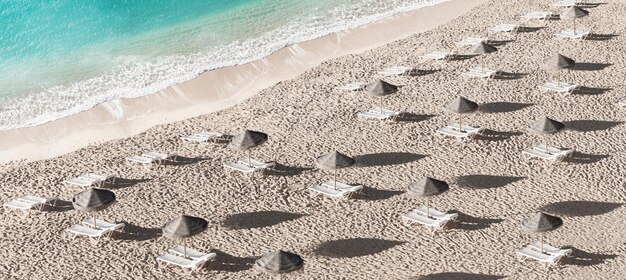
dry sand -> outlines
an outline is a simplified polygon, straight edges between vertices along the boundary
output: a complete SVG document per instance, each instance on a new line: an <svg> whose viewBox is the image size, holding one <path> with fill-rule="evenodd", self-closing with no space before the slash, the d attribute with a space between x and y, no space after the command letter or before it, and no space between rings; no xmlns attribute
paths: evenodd
<svg viewBox="0 0 626 280"><path fill-rule="evenodd" d="M0 172L2 199L25 194L61 196L61 206L43 213L32 213L26 218L12 212L0 213L0 276L9 279L122 279L183 278L177 269L157 270L154 258L174 242L157 237L159 228L169 219L182 213L203 217L210 221L209 229L192 241L193 248L218 251L218 263L188 279L268 279L251 268L254 257L279 248L300 254L305 260L305 269L284 279L411 279L426 275L437 279L624 279L626 230L622 170L626 169L626 153L623 143L625 112L613 105L626 94L623 83L626 72L625 1L611 1L590 9L591 16L577 21L603 38L576 42L556 39L553 34L571 23L551 20L544 27L515 35L497 35L499 51L485 57L485 64L512 73L513 78L487 81L460 78L459 72L480 62L476 58L419 65L433 73L423 76L386 79L403 86L399 94L385 98L385 107L410 111L408 118L397 123L379 123L356 118L356 112L369 108L375 99L363 93L339 93L332 90L335 85L356 80L372 81L381 67L396 64L417 64L419 55L433 50L454 48L453 42L465 36L484 34L485 28L495 23L520 21L518 16L528 11L548 9L546 1L488 1L445 25L366 52L327 61L292 80L282 82L229 109L151 129L139 135L92 146L52 159L6 166ZM85 214L72 210L67 201L80 190L62 185L61 180L88 171L115 173L125 180L113 187L119 201L101 215L108 220L128 223L126 232L96 246L83 239L71 241L62 231L83 218ZM221 164L242 156L221 144L193 144L181 142L178 137L201 130L215 130L235 133L241 129L259 130L270 134L270 141L252 152L256 159L278 161L277 171L264 178L250 180L226 175ZM451 182L451 190L430 202L438 210L458 210L460 223L432 237L424 227L403 227L398 216L423 202L404 193L408 183L426 175ZM573 257L548 272L537 262L518 262L514 250L537 237L520 231L520 220L540 207L563 218L565 226L545 236L550 244L574 248ZM340 172L342 182L365 184L364 196L336 204L330 199L310 198L305 187L333 175L314 168L313 158L335 149L356 157L360 166ZM564 163L552 166L525 160L519 152L540 139L524 132L527 123L545 114L564 122L571 129L549 138L553 145L575 148L577 152ZM436 137L433 131L457 117L442 111L442 105L460 94L479 103L483 112L466 117L468 122L489 128L486 136L466 144ZM541 61L559 51L580 63L578 69L563 72L563 81L582 83L583 90L569 97L540 93L535 87L550 76L539 68ZM124 164L123 157L148 150L175 152L187 158L186 163L146 171L140 167ZM532 21L529 26L543 26Z"/></svg>

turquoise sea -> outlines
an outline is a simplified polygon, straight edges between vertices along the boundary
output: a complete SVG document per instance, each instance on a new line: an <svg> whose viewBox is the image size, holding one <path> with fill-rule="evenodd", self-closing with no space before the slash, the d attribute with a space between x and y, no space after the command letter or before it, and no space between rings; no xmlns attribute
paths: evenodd
<svg viewBox="0 0 626 280"><path fill-rule="evenodd" d="M264 57L283 47L368 23L401 12L439 3L446 0L182 0L0 0L0 104L0 130L4 130L40 124L88 109L99 103L112 99L134 97L153 93L175 83L190 79L207 70L244 63Z"/></svg>

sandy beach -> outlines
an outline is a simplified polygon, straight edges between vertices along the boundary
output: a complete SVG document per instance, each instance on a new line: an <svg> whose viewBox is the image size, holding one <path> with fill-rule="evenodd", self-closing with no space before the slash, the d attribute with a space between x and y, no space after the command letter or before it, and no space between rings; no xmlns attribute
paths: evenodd
<svg viewBox="0 0 626 280"><path fill-rule="evenodd" d="M388 19L402 29L378 39L358 41L369 31L380 34L395 28L374 25L319 41L311 41L304 56L311 63L294 65L292 73L269 69L275 80L261 76L235 95L208 94L217 87L232 93L232 85L258 73L262 60L226 73L211 73L148 97L111 102L75 116L83 121L76 135L67 129L78 123L70 118L48 124L30 138L28 129L1 136L5 158L17 159L27 151L35 161L9 163L0 168L0 198L6 200L25 194L60 197L57 206L27 215L2 209L0 216L0 279L267 279L271 277L251 268L256 257L279 248L299 254L305 261L304 270L282 276L286 279L460 279L623 279L626 262L626 214L621 170L626 168L624 110L615 105L626 93L622 80L626 75L625 0L612 0L588 8L590 16L577 20L577 25L592 30L595 36L587 40L575 41L555 38L554 34L571 25L570 20L528 21L524 31L516 34L496 34L491 38L498 51L480 58L472 57L444 62L420 62L419 55L438 50L468 51L453 44L466 36L486 36L485 29L499 23L521 23L520 16L532 10L553 10L546 1L529 0L481 1L455 0ZM117 184L105 186L117 195L117 202L99 215L106 220L125 223L125 231L95 245L85 238L71 240L64 229L84 219L85 213L73 210L70 199L81 189L63 185L62 180L87 172L117 174ZM169 220L181 214L202 217L209 221L209 228L188 244L196 249L216 252L218 261L190 276L183 276L179 269L158 269L154 258L176 243L160 236L160 228ZM236 134L245 128L268 133L269 141L251 152L254 158L278 163L266 177L229 176L223 169L223 164L245 156L221 143L187 143L179 137L204 130ZM517 260L514 250L540 237L520 230L520 220L539 209L562 218L564 226L544 236L549 244L574 250L561 266L547 270L538 262ZM397 122L380 122L358 118L356 114L375 105L379 99L362 92L337 92L335 86L354 81L370 82L381 76L376 71L391 65L415 65L426 74L410 77L383 78L387 82L401 86L399 93L384 98L383 107L409 112ZM432 236L424 226L403 226L399 216L425 201L406 194L407 184L428 176L449 182L451 190L429 201L434 209L459 213L458 223ZM363 194L344 202L310 195L305 187L331 178L333 173L316 169L313 159L336 149L357 159L357 166L339 172L341 182L364 185ZM567 130L549 137L551 145L576 149L564 162L552 165L524 158L520 151L543 139L526 132L527 124L545 115L565 123ZM457 119L457 115L445 112L442 105L460 95L479 103L480 112L463 117L466 122L487 128L484 134L467 143L435 136L435 130ZM553 75L541 67L543 61L558 52L576 60L577 66L560 74L561 80L578 83L583 87L570 96L540 92L536 87ZM148 169L125 163L124 157L154 150L179 154L179 162ZM506 77L487 81L460 77L461 71L482 64L506 72ZM102 126L119 107L130 108L159 99L170 106L148 112L128 110L108 127ZM299 45L275 54L289 63ZM341 36L352 37L354 43L331 44L325 49L323 42L344 42ZM99 142L68 153L74 146ZM377 40L387 43L371 50Z"/></svg>

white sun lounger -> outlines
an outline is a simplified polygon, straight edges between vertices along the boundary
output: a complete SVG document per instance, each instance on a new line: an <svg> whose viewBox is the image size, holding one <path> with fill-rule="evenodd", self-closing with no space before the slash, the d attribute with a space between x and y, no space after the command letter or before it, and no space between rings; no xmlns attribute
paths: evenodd
<svg viewBox="0 0 626 280"><path fill-rule="evenodd" d="M479 133L483 131L485 129L479 126L472 126L464 124L460 124L462 125L460 127L458 123L451 123L447 125L447 127L458 131L459 130L466 131L472 133Z"/></svg>
<svg viewBox="0 0 626 280"><path fill-rule="evenodd" d="M223 133L219 132L208 132L204 131L202 132L197 133L190 135L181 137L182 140L194 142L206 142L210 140L214 142L218 140L223 140L225 135Z"/></svg>
<svg viewBox="0 0 626 280"><path fill-rule="evenodd" d="M393 110L377 107L373 107L369 109L369 112L381 113L393 117L393 118L398 117L404 114L406 112L402 111L399 111Z"/></svg>
<svg viewBox="0 0 626 280"><path fill-rule="evenodd" d="M462 140L470 140L474 138L475 136L479 134L479 131L459 131L461 130L451 128L446 126L447 127L440 128L436 130L436 134L446 137L451 137L456 138Z"/></svg>
<svg viewBox="0 0 626 280"><path fill-rule="evenodd" d="M573 253L573 249L563 249L551 246L551 245L544 243L543 244L543 252L548 254L551 255L560 255L569 256ZM525 247L541 252L542 245L539 241L535 241L535 242L529 244Z"/></svg>
<svg viewBox="0 0 626 280"><path fill-rule="evenodd" d="M498 72L498 70L487 69L481 68L472 68L467 71L462 73L461 74L461 75L467 77L486 78L491 79L495 78Z"/></svg>
<svg viewBox="0 0 626 280"><path fill-rule="evenodd" d="M461 46L473 46L478 44L482 42L487 42L488 40L488 38L470 37L466 37L460 41L455 42L456 45Z"/></svg>
<svg viewBox="0 0 626 280"><path fill-rule="evenodd" d="M363 118L370 119L374 119L383 121L386 120L390 120L394 121L396 120L398 116L402 114L403 113L399 111L395 111L387 110L383 109L381 114L381 110L374 110L373 108L369 110L369 111L357 113L357 116ZM394 112L392 113L385 113L387 112Z"/></svg>
<svg viewBox="0 0 626 280"><path fill-rule="evenodd" d="M454 58L455 54L454 52L440 51L435 51L433 52L427 53L419 57L422 59L425 60L448 60Z"/></svg>
<svg viewBox="0 0 626 280"><path fill-rule="evenodd" d="M167 154L155 152L148 152L142 154L138 157L137 155L128 157L126 159L127 162L143 164L146 167L152 164L153 163L161 163L164 161L169 160L176 161L177 154Z"/></svg>
<svg viewBox="0 0 626 280"><path fill-rule="evenodd" d="M157 257L156 260L159 268L165 268L171 265L177 266L181 268L186 274L191 275L195 271L203 267L207 260L199 259L195 260L182 257L168 253L164 253L164 254Z"/></svg>
<svg viewBox="0 0 626 280"><path fill-rule="evenodd" d="M363 90L366 86L367 84L365 83L357 82L354 82L335 87L336 90L345 91L356 91Z"/></svg>
<svg viewBox="0 0 626 280"><path fill-rule="evenodd" d="M592 32L587 31L583 31L579 30L575 31L570 29L565 29L555 34L556 36L561 38L576 39L584 39L588 37L591 33Z"/></svg>
<svg viewBox="0 0 626 280"><path fill-rule="evenodd" d="M562 149L548 145L546 150L546 146L543 144L537 144L533 145L532 149L542 152L551 154L567 156L571 155L574 151L573 149Z"/></svg>
<svg viewBox="0 0 626 280"><path fill-rule="evenodd" d="M570 83L551 81L550 81L538 86L538 88L541 92L547 92L551 91L559 93L564 96L571 94L572 92L580 87L578 84L570 84Z"/></svg>
<svg viewBox="0 0 626 280"><path fill-rule="evenodd" d="M64 184L69 185L79 186L84 188L89 187L95 185L101 186L106 183L114 183L115 177L114 175L100 175L92 173L87 173L81 175L77 177L71 178L63 181Z"/></svg>
<svg viewBox="0 0 626 280"><path fill-rule="evenodd" d="M105 220L96 219L94 225L94 219L91 217L87 217L80 223L83 225L90 226L88 227L94 228L112 231L118 231L123 229L125 225L124 223L115 224L104 221Z"/></svg>
<svg viewBox="0 0 626 280"><path fill-rule="evenodd" d="M397 66L393 66L384 69L378 72L380 74L384 76L397 76L412 75L417 74L417 70L415 67Z"/></svg>
<svg viewBox="0 0 626 280"><path fill-rule="evenodd" d="M108 238L112 235L113 231L108 229L100 229L88 227L81 225L74 225L66 229L66 232L72 235L72 239L73 239L79 236L84 236L92 238L94 238L98 241L102 238Z"/></svg>
<svg viewBox="0 0 626 280"><path fill-rule="evenodd" d="M444 220L453 221L457 219L459 214L455 213L445 213L431 208L427 208L423 206L419 206L412 210L421 215L439 220Z"/></svg>
<svg viewBox="0 0 626 280"><path fill-rule="evenodd" d="M357 191L352 191L343 189L339 189L339 187L336 191L332 186L318 185L314 185L307 187L309 191L310 196L313 197L320 195L326 196L331 198L346 199L350 198Z"/></svg>
<svg viewBox="0 0 626 280"><path fill-rule="evenodd" d="M241 159L237 161L237 164L245 165L249 167L265 169L269 169L274 167L277 164L274 162L263 162L258 160L252 159Z"/></svg>
<svg viewBox="0 0 626 280"><path fill-rule="evenodd" d="M527 259L531 259L536 260L545 264L548 269L551 265L556 264L561 260L564 255L555 255L545 254L527 247L525 247L516 250L516 254L519 260L523 261Z"/></svg>
<svg viewBox="0 0 626 280"><path fill-rule="evenodd" d="M233 171L236 171L241 173L245 175L252 174L256 172L262 172L267 168L259 167L253 167L246 165L248 164L236 163L225 163L224 166L225 170L229 173Z"/></svg>
<svg viewBox="0 0 626 280"><path fill-rule="evenodd" d="M49 205L50 202L58 200L54 197L44 198L35 196L27 195L26 196L22 196L9 201L3 202L3 207L21 210L24 211L32 209L38 210L42 209L44 205Z"/></svg>
<svg viewBox="0 0 626 280"><path fill-rule="evenodd" d="M185 253L187 258L194 260L201 260L208 261L213 259L216 258L217 254L215 253L206 253L187 247L186 248L180 245L177 245L168 250L168 253L180 256L181 257L185 257Z"/></svg>
<svg viewBox="0 0 626 280"><path fill-rule="evenodd" d="M555 14L551 12L539 11L531 11L521 16L522 19L529 20L537 19L538 20L547 20L555 16Z"/></svg>
<svg viewBox="0 0 626 280"><path fill-rule="evenodd" d="M336 185L334 180L329 180L321 184L324 186L333 189L336 187L337 190L344 191L355 192L359 193L362 191L363 187L362 185L349 185L344 183L338 182L336 182Z"/></svg>
<svg viewBox="0 0 626 280"><path fill-rule="evenodd" d="M425 216L414 211L409 211L409 212L401 215L401 219L406 226L410 226L413 224L417 223L425 226L432 230L433 234L437 230L442 229L450 220L442 220L429 218Z"/></svg>
<svg viewBox="0 0 626 280"><path fill-rule="evenodd" d="M550 6L559 8L563 8L563 7L567 8L583 4L584 3L580 1L570 0L562 0L564 1L557 2L550 4Z"/></svg>
<svg viewBox="0 0 626 280"><path fill-rule="evenodd" d="M521 27L520 25L516 24L499 24L492 27L488 28L488 32L492 33L507 32L517 32Z"/></svg>
<svg viewBox="0 0 626 280"><path fill-rule="evenodd" d="M536 158L544 160L552 163L559 162L564 158L564 154L552 154L541 151L531 148L530 149L526 149L522 151L522 154L526 156L530 159Z"/></svg>

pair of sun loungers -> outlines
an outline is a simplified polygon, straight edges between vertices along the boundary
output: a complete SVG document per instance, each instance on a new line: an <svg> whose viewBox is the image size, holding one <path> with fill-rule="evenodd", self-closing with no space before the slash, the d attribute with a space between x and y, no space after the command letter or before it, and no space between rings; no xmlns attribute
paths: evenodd
<svg viewBox="0 0 626 280"><path fill-rule="evenodd" d="M115 175L102 175L91 173L86 173L79 176L62 181L66 185L71 185L86 188L93 186L101 187L103 185L108 183L113 184L115 180Z"/></svg>
<svg viewBox="0 0 626 280"><path fill-rule="evenodd" d="M570 149L561 149L554 147L550 146L546 146L542 144L535 144L530 148L523 150L522 154L530 159L537 158L546 161L550 163L554 163L562 161L566 157L572 154L574 150Z"/></svg>
<svg viewBox="0 0 626 280"><path fill-rule="evenodd" d="M157 257L156 260L159 268L165 268L171 265L180 267L185 272L190 275L195 271L202 268L208 262L213 261L217 257L216 253L206 253L190 248L186 248L180 245L176 245L170 249L165 253Z"/></svg>
<svg viewBox="0 0 626 280"><path fill-rule="evenodd" d="M351 185L339 182L335 182L334 180L329 180L323 183L310 186L308 188L311 197L316 197L320 195L332 198L341 199L349 199L353 194L362 192L363 186L361 185Z"/></svg>
<svg viewBox="0 0 626 280"><path fill-rule="evenodd" d="M206 142L210 141L215 142L223 140L226 140L226 135L220 132L208 132L204 131L204 132L195 133L190 135L181 137L182 140L192 142Z"/></svg>
<svg viewBox="0 0 626 280"><path fill-rule="evenodd" d="M576 84L572 84L563 82L553 81L549 81L537 87L542 92L555 92L559 93L564 96L570 95L572 92L580 88L580 85Z"/></svg>
<svg viewBox="0 0 626 280"><path fill-rule="evenodd" d="M54 202L58 199L57 198L51 197L46 198L28 195L25 195L3 203L3 207L11 209L15 209L25 211L32 210L30 209L41 210L46 205L50 205L54 206Z"/></svg>
<svg viewBox="0 0 626 280"><path fill-rule="evenodd" d="M368 111L362 112L360 112L356 115L359 117L369 119L374 119L382 121L389 120L393 121L397 120L397 118L402 116L404 113L404 111L398 111L386 109L378 107L372 107L374 108L370 108Z"/></svg>
<svg viewBox="0 0 626 280"><path fill-rule="evenodd" d="M418 74L419 70L415 67L399 66L392 66L379 71L378 72L379 74L385 76L409 76Z"/></svg>
<svg viewBox="0 0 626 280"><path fill-rule="evenodd" d="M275 166L275 162L263 162L258 160L252 159L241 159L236 162L228 163L224 163L224 167L227 172L231 172L234 171L239 172L245 175L252 174L259 172L264 173L267 169L271 169Z"/></svg>
<svg viewBox="0 0 626 280"><path fill-rule="evenodd" d="M98 241L102 238L110 238L113 232L122 230L124 227L124 223L116 224L107 222L103 220L95 219L90 217L86 217L80 224L74 225L66 229L66 232L71 235L73 239L80 236L94 238Z"/></svg>
<svg viewBox="0 0 626 280"><path fill-rule="evenodd" d="M472 126L468 125L461 125L460 127L458 123L454 123L446 126L442 128L436 129L436 133L444 137L450 137L455 138L461 140L470 140L481 133L485 129L481 127Z"/></svg>
<svg viewBox="0 0 626 280"><path fill-rule="evenodd" d="M516 250L516 254L519 260L522 261L529 259L536 260L546 265L546 268L548 268L552 265L558 264L560 260L572 254L572 249L563 249L555 247L544 243L543 246L540 242L536 241Z"/></svg>
<svg viewBox="0 0 626 280"><path fill-rule="evenodd" d="M457 213L445 213L432 209L421 206L401 215L401 219L406 226L410 226L414 224L420 224L430 229L433 233L438 230L442 229L449 223L459 218Z"/></svg>
<svg viewBox="0 0 626 280"><path fill-rule="evenodd" d="M156 152L152 151L153 152L147 152L140 155L131 156L126 158L126 161L130 163L136 163L141 164L145 167L149 167L154 163L160 164L166 161L176 161L177 155L172 153L168 153L168 154Z"/></svg>

